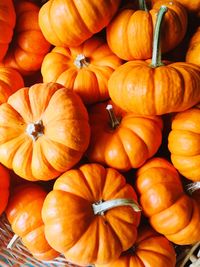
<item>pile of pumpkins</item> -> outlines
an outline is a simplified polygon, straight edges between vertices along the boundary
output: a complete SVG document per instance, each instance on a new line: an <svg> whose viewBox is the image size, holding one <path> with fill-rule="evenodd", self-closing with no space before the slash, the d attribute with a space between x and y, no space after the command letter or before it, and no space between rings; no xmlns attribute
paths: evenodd
<svg viewBox="0 0 200 267"><path fill-rule="evenodd" d="M56 0L42 1L20 0L1 0L0 11L0 202L0 214L5 213L13 231L36 259L46 261L53 259L61 254L71 263L84 266L93 265L97 267L132 267L136 266L155 267L174 267L176 263L175 245L191 245L200 241L200 110L200 37L200 1L174 0ZM186 186L191 183L196 190L191 194L187 193Z"/></svg>

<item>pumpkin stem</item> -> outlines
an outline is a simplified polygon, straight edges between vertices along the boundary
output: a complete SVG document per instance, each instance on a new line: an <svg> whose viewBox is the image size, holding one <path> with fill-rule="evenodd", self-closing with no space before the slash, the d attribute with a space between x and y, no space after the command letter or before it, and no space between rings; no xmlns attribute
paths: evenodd
<svg viewBox="0 0 200 267"><path fill-rule="evenodd" d="M132 207L134 211L139 212L141 211L141 209L137 203L131 199L130 199L118 198L120 199L115 199L104 201L102 201L102 200L96 203L93 203L92 206L93 210L95 215L104 215L105 211L106 211L113 208L121 206L130 206Z"/></svg>
<svg viewBox="0 0 200 267"><path fill-rule="evenodd" d="M44 128L42 120L38 120L40 121L37 121L33 123L28 124L27 129L26 127L26 132L30 135L33 140L35 141L41 136L44 134Z"/></svg>
<svg viewBox="0 0 200 267"><path fill-rule="evenodd" d="M84 67L87 67L89 64L89 62L87 58L82 54L78 54L74 61L74 65L78 68L80 69Z"/></svg>
<svg viewBox="0 0 200 267"><path fill-rule="evenodd" d="M111 128L114 129L116 129L120 124L120 122L118 118L117 118L112 105L110 104L109 103L106 107L106 111L107 110L110 117Z"/></svg>
<svg viewBox="0 0 200 267"><path fill-rule="evenodd" d="M157 17L154 33L153 42L153 47L152 56L151 67L155 68L160 66L164 65L161 60L162 53L161 52L160 36L161 34L161 26L164 16L168 9L166 6L162 5L158 12Z"/></svg>
<svg viewBox="0 0 200 267"><path fill-rule="evenodd" d="M144 10L144 11L148 12L148 7L147 9L146 1L144 0L139 0L139 8L140 10Z"/></svg>
<svg viewBox="0 0 200 267"><path fill-rule="evenodd" d="M12 238L9 242L7 246L8 249L12 249L13 245L14 247L16 243L17 243L20 238L17 234L14 234Z"/></svg>
<svg viewBox="0 0 200 267"><path fill-rule="evenodd" d="M194 183L190 183L186 185L186 191L190 194L192 195L192 193L199 189L200 189L200 182L192 182Z"/></svg>

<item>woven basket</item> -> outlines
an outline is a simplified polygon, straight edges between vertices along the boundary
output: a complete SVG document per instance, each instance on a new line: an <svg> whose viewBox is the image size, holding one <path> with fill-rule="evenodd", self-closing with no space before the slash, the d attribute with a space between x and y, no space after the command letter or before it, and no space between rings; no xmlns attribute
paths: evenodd
<svg viewBox="0 0 200 267"><path fill-rule="evenodd" d="M61 266L70 267L81 267L67 262L63 256L58 257L51 261L45 262L39 261L32 256L29 252L22 244L18 238L12 246L12 250L7 247L14 234L4 214L0 219L0 267L6 267L10 266L15 267L19 266L22 267L28 266L41 267L63 267ZM177 254L177 263L176 267L200 267L200 242L199 242L193 246L174 246ZM90 265L89 267L95 267ZM158 265L154 267L159 267Z"/></svg>

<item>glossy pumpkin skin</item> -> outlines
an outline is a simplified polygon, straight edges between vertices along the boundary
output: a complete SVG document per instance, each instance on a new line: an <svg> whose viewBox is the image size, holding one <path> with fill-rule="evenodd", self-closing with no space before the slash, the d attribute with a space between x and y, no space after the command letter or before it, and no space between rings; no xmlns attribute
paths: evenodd
<svg viewBox="0 0 200 267"><path fill-rule="evenodd" d="M39 185L26 183L28 184L19 185L15 187L10 198L6 211L6 215L13 231L16 234L20 237L22 242L25 246L36 259L43 260L50 260L54 258L60 254L50 247L50 246L47 242L44 233L44 225L42 221L41 215L41 211L43 204L45 198L47 194Z"/></svg>
<svg viewBox="0 0 200 267"><path fill-rule="evenodd" d="M157 116L144 116L131 113L126 113L116 106L113 107L114 112L120 124L115 128L111 126L111 121L107 110L106 109L107 103L101 103L95 105L89 109L89 114L91 129L91 138L89 147L87 153L90 162L97 162L117 169L123 171L127 171L131 169L140 167L144 162L155 154L160 146L162 141L162 119Z"/></svg>
<svg viewBox="0 0 200 267"><path fill-rule="evenodd" d="M106 1L102 0L97 1L95 0L86 0L77 2L73 0L50 0L45 4L41 7L39 14L39 24L42 31L45 37L49 42L55 46L79 46L83 42L91 37L91 36L100 31L105 27L106 27L116 12L120 4L120 0L110 0Z"/></svg>
<svg viewBox="0 0 200 267"><path fill-rule="evenodd" d="M10 186L10 176L9 172L4 166L0 164L0 216L3 213L6 208L7 205L10 192L9 188Z"/></svg>
<svg viewBox="0 0 200 267"><path fill-rule="evenodd" d="M166 236L167 239L179 245L183 245L192 244L200 241L200 198L192 198L185 194L183 190L180 177L173 165L166 160L161 158L154 158L145 163L137 172L136 188L139 194L140 202L143 212L149 219L151 226L158 232Z"/></svg>
<svg viewBox="0 0 200 267"><path fill-rule="evenodd" d="M173 112L179 112L189 108L200 102L200 67L191 63L179 62L168 64L154 68L150 66L150 61L139 61L130 61L122 65L114 71L109 80L108 85L109 94L113 102L120 107L128 112L133 112L146 115L160 115Z"/></svg>
<svg viewBox="0 0 200 267"><path fill-rule="evenodd" d="M0 104L1 104L7 101L8 97L16 91L21 88L24 87L24 82L22 77L19 72L14 69L8 67L0 66Z"/></svg>
<svg viewBox="0 0 200 267"><path fill-rule="evenodd" d="M48 52L50 48L50 44L46 40L43 35L39 27L38 23L38 19L39 7L35 4L27 0L23 0L21 1L17 1L15 5L17 18L14 37L7 54L2 63L6 66L12 67L18 70L21 74L25 75L29 75L38 70L39 70L44 57Z"/></svg>
<svg viewBox="0 0 200 267"><path fill-rule="evenodd" d="M107 264L103 265L94 265L97 267L137 267L142 267L146 266L151 267L157 266L162 267L175 267L176 261L176 255L173 247L171 243L163 236L159 234L147 225L146 227L142 226L139 230L138 235L136 242L133 247L132 247L127 251L123 253L117 260Z"/></svg>
<svg viewBox="0 0 200 267"><path fill-rule="evenodd" d="M90 128L88 120L88 114L84 105L79 96L72 91L67 89L61 85L54 83L40 83L29 87L23 88L10 96L7 103L3 103L0 107L0 162L4 165L13 170L16 174L25 179L34 181L37 180L49 180L55 178L61 173L69 169L80 160L89 143L90 133Z"/></svg>
<svg viewBox="0 0 200 267"><path fill-rule="evenodd" d="M169 134L168 139L168 147L171 154L171 158L172 162L175 167L182 175L191 180L196 181L200 181L200 174L199 176L200 170L200 109L196 108L192 108L190 109L179 113L175 115L172 121L172 128Z"/></svg>
<svg viewBox="0 0 200 267"><path fill-rule="evenodd" d="M41 71L43 78L43 82L57 82L63 85L68 88L73 89L81 97L85 104L89 104L105 100L109 98L107 86L108 80L110 76L115 69L123 63L109 48L105 42L99 38L93 37L77 47L56 47L49 53L45 57L42 64Z"/></svg>
<svg viewBox="0 0 200 267"><path fill-rule="evenodd" d="M135 212L132 207L126 206L116 207L101 214L94 215L92 204L97 203L102 200L105 201L118 198L127 198L137 201L137 197L132 186L126 183L125 178L118 172L114 169L110 168L105 168L98 164L86 164L77 169L71 169L60 176L56 181L53 189L47 196L44 202L42 212L42 216L45 226L45 235L50 245L59 252L63 253L68 261L79 265L96 264L104 264L119 257L122 251L127 249L134 244L137 234L137 229L140 219L140 212Z"/></svg>
<svg viewBox="0 0 200 267"><path fill-rule="evenodd" d="M175 1L165 0L167 1L160 1L153 6L149 11L141 10L135 10L128 8L121 11L116 15L107 28L107 41L109 46L114 53L124 60L147 59L151 58L152 54L152 50L153 36L155 24L156 19L158 11L161 5L164 5L168 7L168 10L163 21L163 31L161 35L161 49L163 53L171 50L177 46L181 41L186 33L187 27L187 14L184 7Z"/></svg>
<svg viewBox="0 0 200 267"><path fill-rule="evenodd" d="M196 31L193 35L190 41L187 52L186 53L186 62L192 63L196 64L200 66L200 26L199 26ZM200 10L200 7L199 8Z"/></svg>
<svg viewBox="0 0 200 267"><path fill-rule="evenodd" d="M2 61L8 49L8 47L12 39L13 35L13 30L15 26L16 20L16 15L14 7L13 2L12 0L1 0L0 13L0 33L1 31L0 40L0 61Z"/></svg>

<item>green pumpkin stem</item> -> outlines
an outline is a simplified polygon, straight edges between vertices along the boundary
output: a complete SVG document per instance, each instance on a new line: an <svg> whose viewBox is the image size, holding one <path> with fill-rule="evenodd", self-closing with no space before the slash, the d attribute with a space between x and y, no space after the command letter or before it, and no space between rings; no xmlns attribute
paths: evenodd
<svg viewBox="0 0 200 267"><path fill-rule="evenodd" d="M137 203L133 200L132 199L118 198L120 199L115 199L104 201L100 201L96 203L93 203L92 206L93 210L95 215L104 215L105 212L113 208L123 206L128 206L132 207L134 211L139 212L141 211L141 209Z"/></svg>
<svg viewBox="0 0 200 267"><path fill-rule="evenodd" d="M160 66L165 65L162 63L161 56L162 56L161 49L160 39L161 31L161 27L164 16L168 9L165 5L161 6L161 7L158 12L155 28L154 32L153 45L152 59L151 63L151 67L155 68Z"/></svg>
<svg viewBox="0 0 200 267"><path fill-rule="evenodd" d="M113 129L117 128L120 124L120 120L116 117L113 107L111 104L109 104L106 106L106 110L107 110L110 117L111 128Z"/></svg>
<svg viewBox="0 0 200 267"><path fill-rule="evenodd" d="M148 12L148 7L147 9L146 1L144 0L139 0L139 8L140 10L144 10L144 11Z"/></svg>

